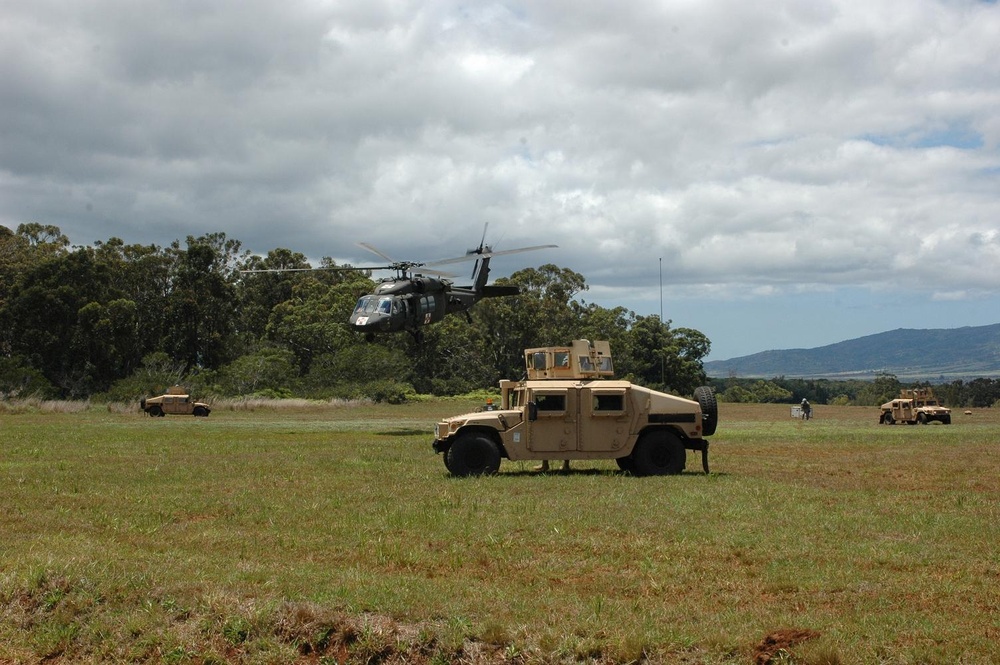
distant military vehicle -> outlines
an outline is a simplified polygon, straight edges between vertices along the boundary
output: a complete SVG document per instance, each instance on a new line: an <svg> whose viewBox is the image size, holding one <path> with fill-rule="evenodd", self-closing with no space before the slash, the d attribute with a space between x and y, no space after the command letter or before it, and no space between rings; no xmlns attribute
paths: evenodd
<svg viewBox="0 0 1000 665"><path fill-rule="evenodd" d="M199 417L206 417L210 414L211 410L208 404L193 401L183 386L174 386L168 389L167 394L147 399L143 398L140 403L141 409L152 417L162 417L168 414L192 415Z"/></svg>
<svg viewBox="0 0 1000 665"><path fill-rule="evenodd" d="M709 387L697 388L694 401L613 379L613 364L608 341L574 340L570 346L534 348L525 350L526 379L521 381L501 380L500 408L459 415L436 423L433 450L443 455L446 468L456 476L492 474L498 471L502 459L528 460L615 459L621 469L639 476L678 474L686 468L686 450L701 451L703 469L708 473L708 438L717 430L718 416L716 397Z"/></svg>
<svg viewBox="0 0 1000 665"><path fill-rule="evenodd" d="M941 405L935 397L931 388L926 388L905 389L901 390L900 397L881 405L879 423L891 425L896 423L915 424L927 424L932 421L937 421L947 425L951 423L951 410Z"/></svg>

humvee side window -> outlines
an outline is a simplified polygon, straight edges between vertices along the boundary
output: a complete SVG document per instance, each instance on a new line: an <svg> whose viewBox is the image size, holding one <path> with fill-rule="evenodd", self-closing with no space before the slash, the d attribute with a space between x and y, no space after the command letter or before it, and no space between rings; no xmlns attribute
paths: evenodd
<svg viewBox="0 0 1000 665"><path fill-rule="evenodd" d="M608 395L600 394L594 394L594 412L604 412L611 411L620 412L624 410L624 396L620 394L612 394Z"/></svg>
<svg viewBox="0 0 1000 665"><path fill-rule="evenodd" d="M544 352L538 352L533 355L532 361L532 365L533 369L538 370L543 370L547 369L546 364L546 356Z"/></svg>
<svg viewBox="0 0 1000 665"><path fill-rule="evenodd" d="M589 372L593 371L593 364L588 356L581 356L579 359L580 366L580 370L584 372Z"/></svg>
<svg viewBox="0 0 1000 665"><path fill-rule="evenodd" d="M608 372L612 371L612 359L609 357L601 357L599 360L599 367L600 371L604 372Z"/></svg>
<svg viewBox="0 0 1000 665"><path fill-rule="evenodd" d="M589 400L590 402L590 415L596 417L622 417L626 415L627 409L626 394L624 389L609 389L595 389L591 391Z"/></svg>
<svg viewBox="0 0 1000 665"><path fill-rule="evenodd" d="M569 368L570 364L570 354L567 352L556 352L554 355L555 366L561 368Z"/></svg>
<svg viewBox="0 0 1000 665"><path fill-rule="evenodd" d="M566 398L565 394L535 394L535 401L539 411L546 411L550 412L557 411L566 411Z"/></svg>

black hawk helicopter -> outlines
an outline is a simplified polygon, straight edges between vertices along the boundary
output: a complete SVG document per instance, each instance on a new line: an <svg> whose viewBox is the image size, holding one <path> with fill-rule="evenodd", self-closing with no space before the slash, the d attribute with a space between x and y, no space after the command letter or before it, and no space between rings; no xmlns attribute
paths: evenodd
<svg viewBox="0 0 1000 665"><path fill-rule="evenodd" d="M422 337L421 327L440 321L449 314L464 312L469 316L469 310L482 298L513 296L519 293L519 287L487 285L491 257L557 247L551 244L498 251L494 251L485 244L485 232L478 248L468 251L464 256L424 263L394 260L367 242L358 245L388 261L387 265L379 266L291 269L248 270L243 272L277 272L323 270L396 270L396 276L382 279L371 294L362 295L349 318L349 325L370 340L378 333L407 331L419 342ZM450 278L455 275L428 268L456 263L475 260L470 286L456 286Z"/></svg>

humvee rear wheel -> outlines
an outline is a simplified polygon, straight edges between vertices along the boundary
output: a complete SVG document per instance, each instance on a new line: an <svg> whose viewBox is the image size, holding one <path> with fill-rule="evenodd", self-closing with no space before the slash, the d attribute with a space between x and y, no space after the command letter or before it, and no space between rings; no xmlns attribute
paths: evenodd
<svg viewBox="0 0 1000 665"><path fill-rule="evenodd" d="M495 442L484 435L475 433L460 435L447 451L446 467L456 476L489 475L496 473L499 468L501 459L499 450Z"/></svg>
<svg viewBox="0 0 1000 665"><path fill-rule="evenodd" d="M638 441L632 454L633 466L632 472L639 476L662 475L673 475L680 474L686 466L686 451L682 442L673 432L665 431L654 431L646 434Z"/></svg>

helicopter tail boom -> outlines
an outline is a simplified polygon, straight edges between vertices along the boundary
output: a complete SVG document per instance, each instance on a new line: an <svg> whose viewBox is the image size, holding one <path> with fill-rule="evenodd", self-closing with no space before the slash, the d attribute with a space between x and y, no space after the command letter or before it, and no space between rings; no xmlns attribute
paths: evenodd
<svg viewBox="0 0 1000 665"><path fill-rule="evenodd" d="M480 292L480 296L484 298L495 297L500 297L515 296L520 294L520 288L516 286L508 286L486 285L488 286L483 286Z"/></svg>

